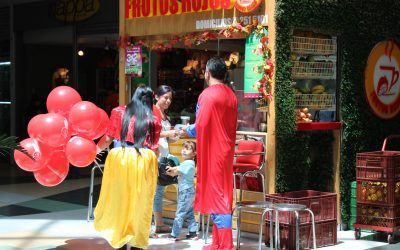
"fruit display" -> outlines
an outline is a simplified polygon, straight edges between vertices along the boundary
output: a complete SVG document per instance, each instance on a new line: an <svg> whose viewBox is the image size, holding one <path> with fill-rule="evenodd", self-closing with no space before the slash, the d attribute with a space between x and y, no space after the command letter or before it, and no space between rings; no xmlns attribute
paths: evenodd
<svg viewBox="0 0 400 250"><path fill-rule="evenodd" d="M394 186L387 182L369 181L359 181L357 185L359 190L357 198L359 202L364 202L381 204L384 203L389 204L396 203L400 203L400 182L396 182ZM390 197L395 197L394 200L390 200ZM393 191L395 196L392 195Z"/></svg>
<svg viewBox="0 0 400 250"><path fill-rule="evenodd" d="M361 194L360 201L371 202L385 202L385 204L388 200L388 197L387 182L361 182Z"/></svg>
<svg viewBox="0 0 400 250"><path fill-rule="evenodd" d="M400 225L400 207L386 206L381 206L361 205L361 204L357 206L357 223L362 224L375 226L394 227Z"/></svg>
<svg viewBox="0 0 400 250"><path fill-rule="evenodd" d="M311 94L321 94L326 93L325 91L325 87L321 84L319 84L315 86L311 89Z"/></svg>
<svg viewBox="0 0 400 250"><path fill-rule="evenodd" d="M296 121L299 122L312 122L311 115L311 114L307 112L309 112L308 108L303 108L301 109L297 109L296 114Z"/></svg>

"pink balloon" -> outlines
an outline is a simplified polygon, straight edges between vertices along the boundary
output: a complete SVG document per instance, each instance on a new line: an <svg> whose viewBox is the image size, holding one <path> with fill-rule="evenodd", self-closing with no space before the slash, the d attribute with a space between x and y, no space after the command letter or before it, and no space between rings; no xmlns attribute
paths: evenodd
<svg viewBox="0 0 400 250"><path fill-rule="evenodd" d="M31 119L28 125L28 133L31 138L35 138L41 142L48 145L52 147L58 147L64 145L67 141L69 137L68 126L68 121L62 115L54 113L48 113L46 114L41 114L36 116Z"/></svg>
<svg viewBox="0 0 400 250"><path fill-rule="evenodd" d="M93 131L88 132L90 133L80 133L77 135L88 139L93 140L97 139L104 135L107 129L108 124L109 122L109 118L106 112L102 109L98 108L98 112L99 116L98 121L98 127Z"/></svg>
<svg viewBox="0 0 400 250"><path fill-rule="evenodd" d="M70 124L75 132L87 134L96 129L99 125L99 111L98 107L94 104L90 102L86 101L81 102L77 103L71 108L68 119Z"/></svg>
<svg viewBox="0 0 400 250"><path fill-rule="evenodd" d="M36 140L32 138L27 138L20 142L21 147L22 147L31 155L33 159L29 158L28 156L21 152L17 150L14 151L14 158L17 165L22 169L26 171L36 171L42 169L45 165L50 159L52 153L52 149L43 144L41 144Z"/></svg>
<svg viewBox="0 0 400 250"><path fill-rule="evenodd" d="M48 94L46 105L49 112L54 113L58 113L66 117L72 106L77 103L81 101L82 101L82 99L78 92L74 89L70 87L66 86L60 86L55 88Z"/></svg>
<svg viewBox="0 0 400 250"><path fill-rule="evenodd" d="M96 154L96 147L95 143L91 140L86 139L78 136L73 136L68 142L66 146L66 156L69 162L73 165L77 167L85 167L89 165L95 160Z"/></svg>
<svg viewBox="0 0 400 250"><path fill-rule="evenodd" d="M41 185L49 187L55 186L61 183L65 179L68 174L69 170L69 163L67 159L64 151L55 151L49 161L47 165L43 168L39 170L34 172L34 177Z"/></svg>

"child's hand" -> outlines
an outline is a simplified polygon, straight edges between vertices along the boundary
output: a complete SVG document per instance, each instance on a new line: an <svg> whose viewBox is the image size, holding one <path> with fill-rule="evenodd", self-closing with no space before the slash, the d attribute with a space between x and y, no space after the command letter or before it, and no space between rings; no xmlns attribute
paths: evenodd
<svg viewBox="0 0 400 250"><path fill-rule="evenodd" d="M166 174L173 177L173 176L177 176L179 174L178 169L179 168L175 167L167 166L166 169Z"/></svg>

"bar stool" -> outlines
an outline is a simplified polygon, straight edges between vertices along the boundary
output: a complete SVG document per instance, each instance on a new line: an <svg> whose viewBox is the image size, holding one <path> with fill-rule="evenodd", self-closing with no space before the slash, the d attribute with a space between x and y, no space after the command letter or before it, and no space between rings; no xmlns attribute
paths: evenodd
<svg viewBox="0 0 400 250"><path fill-rule="evenodd" d="M271 241L270 245L270 249L273 249L273 216L272 212L274 209L273 210L273 205L271 202L263 201L242 201L237 203L235 207L233 208L232 215L236 209L238 211L237 226L237 230L236 249L240 249L240 243L241 231L240 227L241 219L241 213L242 209L251 208L255 208L264 210L263 211L261 217L259 231L259 244L258 249L261 250L262 244L263 229L265 218L265 216L267 212L269 213L270 221L270 237Z"/></svg>
<svg viewBox="0 0 400 250"><path fill-rule="evenodd" d="M95 166L92 168L91 173L90 186L89 195L88 208L87 219L88 223L89 221L94 219L93 208L93 197L94 179L94 173L96 169L100 170L100 171L103 175L103 170L102 170L104 167L103 163L101 166L97 161L94 161Z"/></svg>
<svg viewBox="0 0 400 250"><path fill-rule="evenodd" d="M273 208L275 212L275 243L276 249L280 249L280 243L279 216L279 212L293 212L295 213L296 221L296 250L300 250L300 245L299 226L300 222L299 221L299 212L302 211L306 211L310 213L311 214L312 222L313 244L313 249L317 249L316 246L315 225L315 221L313 212L304 205L300 204L299 204L278 203L273 205Z"/></svg>

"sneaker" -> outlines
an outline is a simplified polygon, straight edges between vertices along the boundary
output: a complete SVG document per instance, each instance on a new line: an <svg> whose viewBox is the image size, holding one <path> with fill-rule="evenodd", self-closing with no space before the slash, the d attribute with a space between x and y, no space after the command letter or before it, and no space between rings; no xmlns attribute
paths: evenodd
<svg viewBox="0 0 400 250"><path fill-rule="evenodd" d="M198 239L198 237L197 232L190 232L186 235L186 239Z"/></svg>

